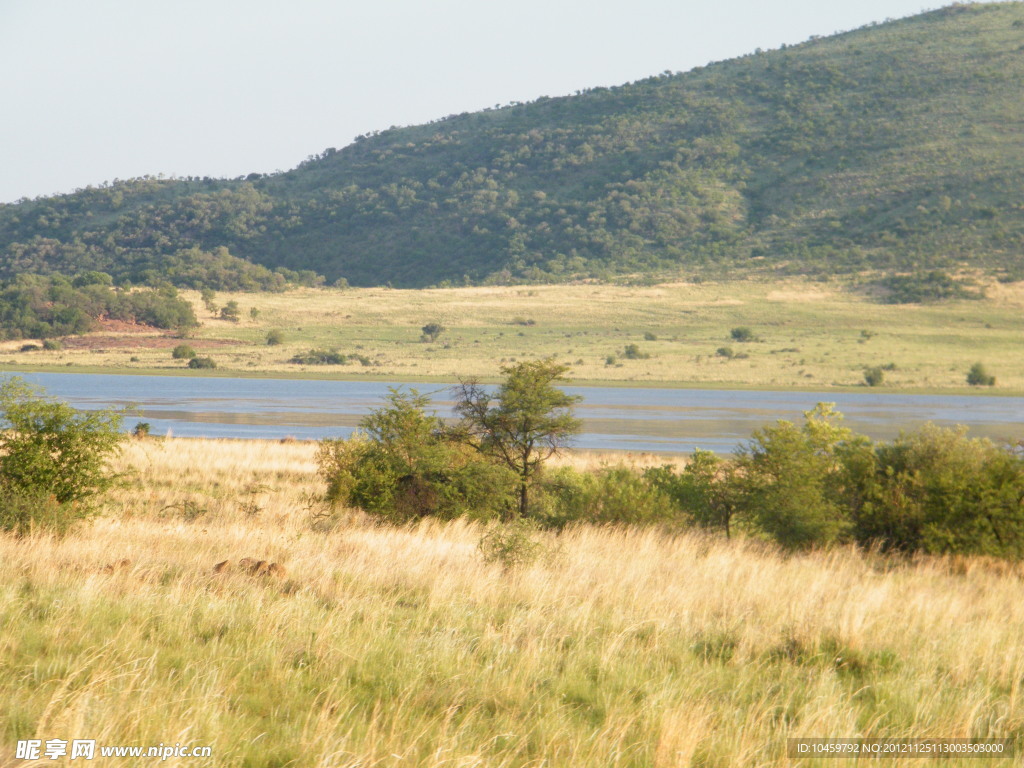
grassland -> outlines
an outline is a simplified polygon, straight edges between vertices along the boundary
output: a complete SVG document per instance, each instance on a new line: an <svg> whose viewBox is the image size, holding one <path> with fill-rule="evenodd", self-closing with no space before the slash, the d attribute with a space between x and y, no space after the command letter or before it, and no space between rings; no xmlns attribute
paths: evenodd
<svg viewBox="0 0 1024 768"><path fill-rule="evenodd" d="M972 364L982 361L997 378L997 386L984 392L1024 392L1024 283L986 285L986 300L898 306L880 304L846 282L748 281L632 287L596 285L437 289L416 291L379 289L302 289L279 294L217 294L216 304L238 301L242 318L237 324L216 318L189 292L203 325L187 343L216 361L218 374L451 381L460 375L495 379L503 362L553 356L570 367L569 377L579 382L777 388L862 387L865 367L890 366L883 386L912 391L966 391L965 375ZM79 340L67 340L63 350L20 352L23 341L0 344L0 359L5 369L98 370L122 373L186 373L185 361L171 360L170 350L182 340L133 328L103 330ZM291 364L292 357L315 347L364 356L371 365L317 366ZM447 329L433 344L422 341L421 327L435 321ZM749 326L758 341L739 343L730 338L731 329ZM281 331L284 344L267 346L268 332ZM630 359L623 354L632 343L641 357ZM722 347L732 349L732 359L717 354Z"/></svg>
<svg viewBox="0 0 1024 768"><path fill-rule="evenodd" d="M1010 737L1024 744L1021 570L983 560L892 562L850 550L785 557L761 545L637 530L582 528L547 540L553 556L525 570L509 572L483 561L476 547L483 529L464 523L397 529L373 526L356 514L317 518L308 494L317 489L310 444L173 439L134 441L119 462L127 484L112 496L107 516L65 540L0 538L0 766L28 764L13 758L17 739L94 738L101 744L209 744L217 766L762 766L787 766L786 739L793 736ZM288 568L284 580L212 572L213 563L245 556L276 561ZM103 567L125 558L129 566L107 574ZM165 765L197 765L200 761L170 758Z"/></svg>

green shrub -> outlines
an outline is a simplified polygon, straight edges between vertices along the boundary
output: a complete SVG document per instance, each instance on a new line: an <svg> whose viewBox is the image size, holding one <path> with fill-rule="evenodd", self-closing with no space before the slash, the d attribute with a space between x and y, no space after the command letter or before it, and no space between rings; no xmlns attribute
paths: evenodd
<svg viewBox="0 0 1024 768"><path fill-rule="evenodd" d="M284 343L285 338L283 332L279 330L272 330L267 333L266 340L266 344L270 346L275 346Z"/></svg>
<svg viewBox="0 0 1024 768"><path fill-rule="evenodd" d="M864 379L866 384L871 387L880 386L884 381L884 373L882 367L875 367L867 368L864 372Z"/></svg>
<svg viewBox="0 0 1024 768"><path fill-rule="evenodd" d="M232 322L239 322L240 318L240 308L237 301L231 300L230 299L220 311L220 319Z"/></svg>
<svg viewBox="0 0 1024 768"><path fill-rule="evenodd" d="M966 379L968 384L972 386L994 386L996 381L994 376L989 374L982 363L978 362L973 365L969 371Z"/></svg>
<svg viewBox="0 0 1024 768"><path fill-rule="evenodd" d="M730 331L730 335L733 340L739 342L750 342L758 340L752 330L748 327L743 326L734 328Z"/></svg>
<svg viewBox="0 0 1024 768"><path fill-rule="evenodd" d="M651 332L644 332L644 340L649 341L655 341L658 339L657 335Z"/></svg>
<svg viewBox="0 0 1024 768"><path fill-rule="evenodd" d="M1024 558L1024 509L1020 501L1024 496L1024 458L983 439L968 439L965 428L947 429L928 424L919 431L902 436L891 443L862 447L846 459L852 486L857 491L850 497L857 538L864 545L909 552L989 555Z"/></svg>
<svg viewBox="0 0 1024 768"><path fill-rule="evenodd" d="M60 340L54 339L47 339L43 341L42 346L44 350L53 351L58 351L63 349L63 345Z"/></svg>
<svg viewBox="0 0 1024 768"><path fill-rule="evenodd" d="M537 538L538 528L534 521L522 517L511 522L495 524L484 534L478 545L485 562L492 564L500 564L506 571L531 565L548 552L546 546Z"/></svg>
<svg viewBox="0 0 1024 768"><path fill-rule="evenodd" d="M151 424L147 422L143 422L139 421L135 426L132 431L133 436L138 439L143 439L149 436L151 429Z"/></svg>
<svg viewBox="0 0 1024 768"><path fill-rule="evenodd" d="M624 358L633 360L640 359L648 359L651 355L648 353L642 352L637 344L629 344L624 347L623 356Z"/></svg>
<svg viewBox="0 0 1024 768"><path fill-rule="evenodd" d="M842 460L847 444L855 442L851 431L839 425L842 416L834 411L832 405L822 403L806 413L802 428L781 419L776 425L757 430L748 444L737 451L737 507L741 515L755 524L756 528L786 548L796 549L842 541L852 528L848 509L843 505L840 490L844 486L845 470Z"/></svg>
<svg viewBox="0 0 1024 768"><path fill-rule="evenodd" d="M731 536L739 505L741 491L738 482L735 462L721 458L712 452L698 449L693 454L682 472L677 474L670 465L647 469L644 474L646 480L670 499L682 518L702 528L724 532L727 538Z"/></svg>
<svg viewBox="0 0 1024 768"><path fill-rule="evenodd" d="M317 365L346 365L350 357L335 350L317 349L312 349L307 352L294 355L289 361L294 364Z"/></svg>
<svg viewBox="0 0 1024 768"><path fill-rule="evenodd" d="M374 411L362 421L362 432L347 440L326 440L321 442L317 456L319 474L327 483L326 499L333 504L356 507L389 521L399 523L428 516L450 519L461 516L488 519L506 513L512 506L517 477L509 470L487 460L471 447L456 440L437 416L425 413L430 399L415 392L391 391L387 405Z"/></svg>
<svg viewBox="0 0 1024 768"><path fill-rule="evenodd" d="M970 290L947 273L940 270L933 270L909 275L894 275L884 278L877 283L885 292L884 302L895 304L935 302L954 299L983 299L983 292Z"/></svg>
<svg viewBox="0 0 1024 768"><path fill-rule="evenodd" d="M422 341L433 343L446 329L444 326L438 323L428 323L422 327Z"/></svg>
<svg viewBox="0 0 1024 768"><path fill-rule="evenodd" d="M188 368L193 369L215 369L217 366L216 362L210 357L194 357L188 361Z"/></svg>
<svg viewBox="0 0 1024 768"><path fill-rule="evenodd" d="M716 350L716 356L723 357L727 359L731 359L735 357L734 351L729 347L721 347Z"/></svg>
<svg viewBox="0 0 1024 768"><path fill-rule="evenodd" d="M0 529L21 536L27 535L36 530L63 536L77 523L91 516L92 510L86 505L60 504L54 495L40 489L27 489L12 487L0 484Z"/></svg>
<svg viewBox="0 0 1024 768"><path fill-rule="evenodd" d="M196 357L197 353L194 348L186 344L181 344L174 347L172 351L172 359L178 360L183 359L192 359Z"/></svg>
<svg viewBox="0 0 1024 768"><path fill-rule="evenodd" d="M3 415L3 430L0 434L0 527L21 532L34 525L63 533L74 521L95 513L94 499L112 485L115 479L108 466L109 459L117 452L124 436L121 430L123 413L116 411L79 411L65 403L45 397L40 390L15 377L0 384L0 409Z"/></svg>

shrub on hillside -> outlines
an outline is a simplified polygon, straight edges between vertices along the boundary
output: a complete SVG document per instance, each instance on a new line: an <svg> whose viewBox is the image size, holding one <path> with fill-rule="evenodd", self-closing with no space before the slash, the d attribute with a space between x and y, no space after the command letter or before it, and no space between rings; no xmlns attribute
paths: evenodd
<svg viewBox="0 0 1024 768"><path fill-rule="evenodd" d="M210 357L194 357L188 361L188 367L191 369L215 369L217 366L216 362Z"/></svg>
<svg viewBox="0 0 1024 768"><path fill-rule="evenodd" d="M174 347L172 351L172 359L178 360L183 359L194 359L197 355L195 349L189 345L185 344L181 344Z"/></svg>

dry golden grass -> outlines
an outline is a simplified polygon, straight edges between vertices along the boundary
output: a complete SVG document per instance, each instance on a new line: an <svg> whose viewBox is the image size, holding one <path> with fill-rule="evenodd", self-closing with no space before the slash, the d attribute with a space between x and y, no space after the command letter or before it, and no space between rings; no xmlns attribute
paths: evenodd
<svg viewBox="0 0 1024 768"><path fill-rule="evenodd" d="M1024 303L1024 283L986 285L989 299L926 305L895 306L878 304L840 282L823 283L794 280L681 283L641 287L594 285L459 288L412 291L377 288L344 290L305 289L279 294L220 294L215 301L237 300L243 313L239 324L219 320L204 309L196 292L186 292L204 325L190 342L201 354L214 357L222 371L358 378L368 376L405 380L452 380L460 376L497 377L502 363L552 356L570 366L570 379L588 381L783 387L862 386L864 368L895 364L885 375L885 386L939 391L965 387L968 368L980 360L997 378L997 391L1024 391L1024 335L1020 331L1020 310ZM171 338L154 348L152 337L138 337L135 347L116 334L97 334L94 348L18 353L19 341L0 344L7 365L98 367L114 371L179 370L184 364L170 358ZM373 365L303 366L288 362L295 355L315 347L365 355ZM421 342L421 328L432 321L448 328L434 343ZM730 338L731 328L749 326L761 341L739 344ZM646 359L626 359L623 354L628 344L636 344ZM266 346L269 330L282 331L284 344ZM748 357L728 359L716 353L725 346Z"/></svg>
<svg viewBox="0 0 1024 768"><path fill-rule="evenodd" d="M66 539L0 537L0 765L14 765L14 741L27 738L95 738L102 744L210 744L217 766L785 766L786 737L863 736L928 737L1008 736L1023 743L1024 607L1020 570L981 560L894 562L849 549L786 557L763 545L637 530L582 528L545 539L555 555L532 567L510 572L484 562L477 548L482 528L462 522L403 528L377 527L357 514L317 517L312 444L149 439L131 442L119 465L134 478L113 496L108 515ZM289 575L282 580L213 572L214 563L243 557L282 563ZM103 567L123 559L131 565L104 573Z"/></svg>

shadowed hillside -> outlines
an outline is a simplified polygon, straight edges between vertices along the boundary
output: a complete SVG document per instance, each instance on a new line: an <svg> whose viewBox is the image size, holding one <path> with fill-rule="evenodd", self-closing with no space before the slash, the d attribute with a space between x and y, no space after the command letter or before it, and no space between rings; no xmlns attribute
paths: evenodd
<svg viewBox="0 0 1024 768"><path fill-rule="evenodd" d="M233 180L147 179L119 182L62 196L0 206L0 273L100 270L136 282L165 278L185 287L279 288L285 279L310 283L316 274L361 285L423 286L448 281L559 280L637 272L668 274L775 269L814 273L861 269L996 268L1018 273L1024 238L1024 3L957 6L768 52L624 85L441 119L428 125L391 129L321 153L287 173Z"/></svg>

